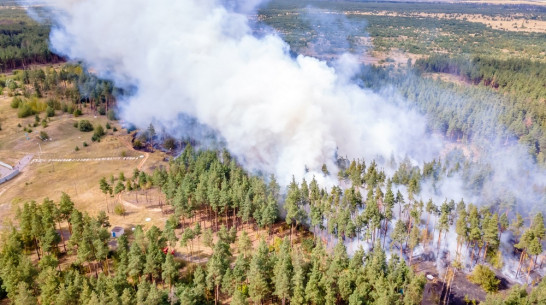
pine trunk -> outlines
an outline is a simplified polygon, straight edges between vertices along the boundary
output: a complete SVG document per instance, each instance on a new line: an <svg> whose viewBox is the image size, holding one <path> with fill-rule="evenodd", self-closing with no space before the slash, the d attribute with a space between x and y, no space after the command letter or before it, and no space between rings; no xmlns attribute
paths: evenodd
<svg viewBox="0 0 546 305"><path fill-rule="evenodd" d="M518 268L516 274L516 278L518 277L520 269L521 269L521 265L523 260L524 253L523 249L522 252L520 256L520 259L518 264Z"/></svg>

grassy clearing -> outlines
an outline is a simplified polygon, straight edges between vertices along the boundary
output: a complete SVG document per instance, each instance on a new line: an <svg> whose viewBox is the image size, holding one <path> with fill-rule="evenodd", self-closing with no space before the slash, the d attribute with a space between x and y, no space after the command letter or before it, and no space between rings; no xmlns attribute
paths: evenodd
<svg viewBox="0 0 546 305"><path fill-rule="evenodd" d="M92 132L82 132L73 126L75 122L85 118L95 125L100 124L104 127L108 119L104 116L93 116L84 107L83 115L76 118L58 111L45 128L41 126L33 127L31 133L23 132L24 127L34 123L35 117L17 118L16 110L10 107L11 98L3 95L0 99L0 120L2 127L0 134L0 160L13 164L27 154L34 154L35 158L51 159L58 158L72 158L129 157L145 156L145 153L133 150L131 146L131 136L116 122L110 122L110 126L118 128L116 132L111 129L105 129L107 135L98 142L91 142ZM132 175L133 170L142 164L142 170L149 171L160 165L167 165L164 161L165 154L159 152L149 153L147 158L140 158L136 160L128 160L56 163L30 163L17 178L0 186L0 218L8 221L12 219L18 206L28 200L35 200L40 202L46 197L58 201L62 192L68 193L76 204L78 209L94 214L106 209L104 194L99 190L98 181L103 177L117 176L121 171L127 176ZM150 225L154 224L162 226L165 220L161 213L143 209L132 210L128 208L128 214L124 217L109 213L112 225L129 227L138 224ZM44 141L39 139L40 130L49 134L50 140ZM113 198L108 198L113 211ZM149 223L144 220L149 217L153 219ZM39 117L44 118L46 113L41 113ZM75 150L76 145L80 150Z"/></svg>

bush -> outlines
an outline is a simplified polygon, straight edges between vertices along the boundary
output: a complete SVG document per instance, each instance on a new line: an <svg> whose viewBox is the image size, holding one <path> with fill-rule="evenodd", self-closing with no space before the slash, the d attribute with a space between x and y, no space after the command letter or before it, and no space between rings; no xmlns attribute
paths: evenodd
<svg viewBox="0 0 546 305"><path fill-rule="evenodd" d="M494 268L498 269L502 269L504 265L503 260L502 251L498 250L494 250L496 251L489 251L487 255L487 259L491 264Z"/></svg>
<svg viewBox="0 0 546 305"><path fill-rule="evenodd" d="M64 113L68 112L68 105L65 103L63 103L61 109Z"/></svg>
<svg viewBox="0 0 546 305"><path fill-rule="evenodd" d="M76 146L75 149L75 151L79 151L80 150L78 146Z"/></svg>
<svg viewBox="0 0 546 305"><path fill-rule="evenodd" d="M85 132L89 132L94 130L93 125L87 120L80 120L78 124L78 127L80 131Z"/></svg>
<svg viewBox="0 0 546 305"><path fill-rule="evenodd" d="M106 114L106 110L104 106L102 104L98 109L98 113L101 115L105 115Z"/></svg>
<svg viewBox="0 0 546 305"><path fill-rule="evenodd" d="M108 129L111 129L111 126L108 121L105 126L107 130Z"/></svg>
<svg viewBox="0 0 546 305"><path fill-rule="evenodd" d="M95 127L94 132L92 139L92 141L100 141L101 137L103 137L105 134L104 128L100 124Z"/></svg>
<svg viewBox="0 0 546 305"><path fill-rule="evenodd" d="M48 138L49 140L49 136L45 131L41 131L39 135L40 139L43 141L47 140Z"/></svg>
<svg viewBox="0 0 546 305"><path fill-rule="evenodd" d="M108 110L107 114L107 118L110 120L115 121L113 120L117 120L117 116L115 112L114 111L110 109L111 110Z"/></svg>
<svg viewBox="0 0 546 305"><path fill-rule="evenodd" d="M61 110L61 103L56 100L51 98L49 99L48 99L46 103L47 105L55 110Z"/></svg>
<svg viewBox="0 0 546 305"><path fill-rule="evenodd" d="M17 114L19 118L24 118L30 116L34 114L34 112L31 107L26 103L22 103L24 104L21 104L18 110L18 114Z"/></svg>
<svg viewBox="0 0 546 305"><path fill-rule="evenodd" d="M468 276L468 279L473 283L481 286L484 291L489 292L495 292L499 289L500 280L496 277L494 272L491 269L484 265L477 265L474 269L471 275Z"/></svg>
<svg viewBox="0 0 546 305"><path fill-rule="evenodd" d="M49 106L47 106L46 111L46 116L49 117L53 117L55 114L55 109L53 107Z"/></svg>
<svg viewBox="0 0 546 305"><path fill-rule="evenodd" d="M138 139L136 139L133 143L133 147L136 149L141 149L143 146L142 142Z"/></svg>
<svg viewBox="0 0 546 305"><path fill-rule="evenodd" d="M119 216L124 216L126 212L126 210L124 206L120 204L117 204L114 208L114 213Z"/></svg>
<svg viewBox="0 0 546 305"><path fill-rule="evenodd" d="M164 141L163 145L165 149L171 150L175 148L175 140L173 138L169 137Z"/></svg>
<svg viewBox="0 0 546 305"><path fill-rule="evenodd" d="M71 114L75 113L74 112L74 106L73 104L69 104L68 106L67 104L67 111L65 111Z"/></svg>
<svg viewBox="0 0 546 305"><path fill-rule="evenodd" d="M83 145L84 147L88 147L88 143L87 142L83 142Z"/></svg>
<svg viewBox="0 0 546 305"><path fill-rule="evenodd" d="M47 121L48 120L43 119L41 122L42 127L45 128L48 126Z"/></svg>
<svg viewBox="0 0 546 305"><path fill-rule="evenodd" d="M22 99L18 97L14 97L11 102L10 105L13 109L19 108L20 105L24 103L23 102Z"/></svg>
<svg viewBox="0 0 546 305"><path fill-rule="evenodd" d="M82 111L79 109L74 110L74 114L73 112L74 117L77 117L82 115Z"/></svg>
<svg viewBox="0 0 546 305"><path fill-rule="evenodd" d="M117 128L115 127L113 127L113 132L116 132L117 130Z"/></svg>

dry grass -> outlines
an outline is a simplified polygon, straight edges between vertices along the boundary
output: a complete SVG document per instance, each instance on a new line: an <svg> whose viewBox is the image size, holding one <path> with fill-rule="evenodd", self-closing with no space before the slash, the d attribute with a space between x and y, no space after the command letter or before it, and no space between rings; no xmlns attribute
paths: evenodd
<svg viewBox="0 0 546 305"><path fill-rule="evenodd" d="M122 171L126 177L131 176L134 169L141 165L143 170L150 171L157 166L166 164L163 160L165 154L158 152L150 153L144 164L139 164L145 159L131 160L53 163L31 163L13 180L0 185L0 218L6 220L12 220L17 206L32 199L40 202L46 197L56 201L60 198L62 192L69 193L78 209L93 214L106 209L104 194L99 190L98 181L103 177L117 176ZM62 158L96 158L101 157L140 156L146 153L133 150L130 144L131 136L126 133L117 122L109 122L113 126L117 127L118 131L107 130L107 136L97 143L91 141L92 132L84 133L73 127L74 122L81 119L88 119L94 124L106 125L107 120L104 116L95 117L84 110L84 115L77 118L57 112L58 116L52 117L48 127L36 127L27 137L22 127L17 127L17 123L26 126L34 122L34 117L18 119L15 110L10 107L11 98L0 96L0 120L2 127L0 134L0 160L13 164L27 154L34 154L36 159L40 157L40 145L43 159ZM145 210L132 211L128 209L126 218L109 213L112 225L128 227L138 224L161 224L165 221L161 213ZM42 141L37 137L42 130L48 133L52 140ZM149 217L153 219L149 223L144 220ZM88 147L83 146L84 141L88 143ZM76 145L81 150L75 151Z"/></svg>
<svg viewBox="0 0 546 305"><path fill-rule="evenodd" d="M470 22L481 23L491 28L499 30L522 32L527 32L546 33L546 21L540 20L531 20L527 19L522 15L516 15L508 17L495 17L478 14L440 13L409 13L411 12L401 13L389 11L348 11L344 14L353 15L386 16L399 17L419 17L434 18L442 20L462 20Z"/></svg>

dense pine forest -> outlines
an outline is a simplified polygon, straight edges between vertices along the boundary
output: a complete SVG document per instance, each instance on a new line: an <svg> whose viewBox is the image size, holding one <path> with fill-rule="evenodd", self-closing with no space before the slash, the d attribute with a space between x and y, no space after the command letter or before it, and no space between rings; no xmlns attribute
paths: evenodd
<svg viewBox="0 0 546 305"><path fill-rule="evenodd" d="M32 201L23 204L17 213L17 227L8 228L3 236L0 277L4 291L14 304L126 304L210 304L214 303L247 304L248 300L256 304L420 304L425 283L424 275L416 275L411 267L414 249L421 247L433 252L445 246L446 233L454 227L457 235L457 256L449 260L446 292L454 269L474 269L471 279L491 293L499 289L499 281L486 264L502 269L503 255L499 250L502 233L509 232L517 239L514 248L520 260L516 272L524 279L537 267L536 257L542 254L541 240L546 236L542 213L535 215L529 224L521 216L451 200L439 203L417 199L418 189L415 178L409 179L408 198L393 189L393 185L408 181L402 166L391 179L375 165L354 161L338 176L352 185L344 190L334 186L329 192L313 179L310 183L292 181L284 197L274 177L263 178L247 174L226 151L196 151L188 144L180 157L170 162L168 169L158 169L149 174L135 170L131 177L119 176L109 182L104 178L99 185L105 194L141 189L159 188L164 192L167 205L162 209L170 215L163 230L154 226L144 232L140 226L118 238L112 248L109 218L104 211L95 216L77 210L69 196L63 193L58 203L45 198L41 204ZM530 292L516 284L510 291L509 302L526 302L539 305L544 299L544 282ZM211 249L211 255L205 263L195 263L191 249L200 244ZM283 239L274 234L273 225L278 224L281 204L285 210L286 234ZM265 228L269 233L253 245L250 237L256 228ZM345 243L352 240L364 241L367 251L361 246L349 254ZM182 260L174 248L178 245L191 250ZM492 295L484 304L499 304L499 299ZM365 199L360 196L360 188L368 193ZM449 292L440 296L447 301Z"/></svg>
<svg viewBox="0 0 546 305"><path fill-rule="evenodd" d="M42 64L63 61L60 57L51 52L48 45L48 40L50 29L50 24L40 24L30 18L24 9L0 9L0 20L2 20L0 27L0 72L10 71L14 69L27 67L33 64Z"/></svg>
<svg viewBox="0 0 546 305"><path fill-rule="evenodd" d="M102 178L93 185L104 199L93 203L97 208L91 213L77 203L69 186L56 200L41 197L30 200L18 198L11 203L15 217L3 221L0 242L0 299L10 304L113 304L196 304L311 304L315 305L416 304L546 304L545 255L543 244L546 234L543 212L546 189L530 172L546 165L546 42L544 33L504 31L466 20L441 20L428 16L416 18L413 13L481 14L496 19L512 14L534 20L546 20L543 7L467 4L377 3L354 1L275 1L263 6L253 18L256 35L276 28L295 53L323 56L332 66L341 51L368 52L383 59L363 66L353 79L362 87L393 98L396 102L427 116L427 135L440 135L447 143L460 145L427 162L383 156L372 159L349 159L336 155L335 169L323 165L322 171L280 185L271 173L248 172L227 149L206 147L196 139L179 139L153 126L139 131L118 121L116 102L131 94L131 88L116 88L113 82L98 78L81 63L66 62L47 47L51 24L32 21L22 9L2 9L2 5L16 5L8 1L0 2L0 96L9 100L10 116L21 121L14 130L23 138L45 144L50 118L74 121L69 127L97 143L82 142L82 150L121 135L128 137L127 146L145 161L151 153L162 152L161 161L146 169L129 168ZM510 174L529 178L525 189L542 198L531 204L510 188L487 183L495 174L486 153L522 144L536 167L513 170ZM131 217L123 198L143 196L166 220L159 224L129 223L121 236L112 237L111 217ZM313 24L313 8L334 16L327 23ZM398 51L413 55L402 62L394 56ZM462 296L460 285L480 290ZM443 190L456 179L457 194ZM469 155L465 149L478 147L483 154ZM107 121L106 125L89 122L98 117ZM455 77L456 81L444 80L437 75ZM400 15L379 15L386 11ZM359 11L376 14L360 16Z"/></svg>

